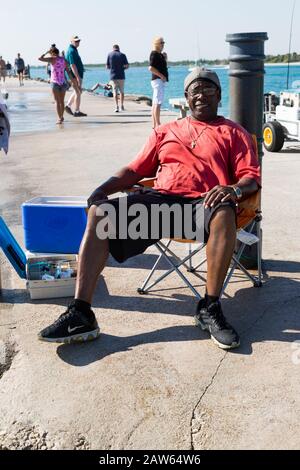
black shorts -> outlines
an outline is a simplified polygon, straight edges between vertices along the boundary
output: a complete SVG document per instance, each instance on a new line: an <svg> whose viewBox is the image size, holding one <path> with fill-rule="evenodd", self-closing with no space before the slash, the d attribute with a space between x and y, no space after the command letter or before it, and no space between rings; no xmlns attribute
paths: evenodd
<svg viewBox="0 0 300 470"><path fill-rule="evenodd" d="M173 206L177 204L182 207L188 205L192 216L191 225L191 229L195 230L197 215L198 213L195 209L201 205L203 217L203 237L202 242L207 243L209 236L210 222L215 212L224 206L229 206L236 212L236 205L231 201L219 204L213 208L205 209L203 206L203 198L196 199L192 199L179 196L166 195L152 189L143 188L129 195L126 199L127 209L129 210L133 205L138 204L145 206L148 210L148 218L147 222L150 234L151 232L151 207L154 205L161 207L162 205ZM116 232L113 238L109 237L109 249L110 253L117 262L122 263L128 259L137 255L144 253L147 248L153 245L163 238L177 239L178 238L196 240L196 237L185 237L185 229L182 229L182 236L176 236L177 232L173 232L172 220L171 216L171 231L166 238L161 230L162 220L158 221L160 225L158 234L155 238L150 236L146 238L133 239L128 236L124 239L124 234L120 236L119 216L120 200L125 198L115 198L107 201L100 201L93 204L99 207L102 206L104 214L106 212L105 208L108 205L113 207L117 216L116 221ZM128 227L135 217L127 214ZM182 219L181 223L183 228L184 221Z"/></svg>

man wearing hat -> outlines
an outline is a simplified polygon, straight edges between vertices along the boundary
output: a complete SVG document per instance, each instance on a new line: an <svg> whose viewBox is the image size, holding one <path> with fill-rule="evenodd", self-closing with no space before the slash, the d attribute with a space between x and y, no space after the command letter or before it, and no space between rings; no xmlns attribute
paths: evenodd
<svg viewBox="0 0 300 470"><path fill-rule="evenodd" d="M118 230L115 238L108 236L107 240L99 236L99 224L105 219L103 215L108 206L114 208L119 216L121 212L121 204L126 198L106 199L109 195L130 188L143 178L157 176L153 191L139 190L127 198L128 215L135 204L147 208L150 215L145 225L153 223L152 210L155 205L173 207L175 203L181 207L192 208L188 222L193 224L197 208L201 205L204 213L203 224L204 240L207 244L207 281L205 298L200 301L196 315L197 322L202 329L208 331L215 343L221 348L227 350L238 347L241 342L237 333L227 322L223 314L219 298L236 243L236 204L238 200L249 197L260 188L260 168L251 137L242 127L218 115L218 108L221 98L221 86L218 76L213 71L197 68L185 79L184 92L190 108L191 116L159 126L154 130L135 160L95 190L88 201L89 209L87 229L80 249L78 278L75 299L64 314L52 325L41 332L39 338L44 341L63 342L84 341L97 338L100 333L96 318L91 308L93 294L100 274L110 254L120 263L142 252L158 241L153 238L130 239L130 234L123 238Z"/></svg>
<svg viewBox="0 0 300 470"><path fill-rule="evenodd" d="M88 116L80 111L81 98L82 88L82 84L84 73L84 67L80 56L78 50L81 40L78 36L71 37L71 43L68 49L65 57L70 67L75 79L78 85L74 87L74 91L71 96L65 108L66 112L71 115L75 117L84 117ZM72 107L75 102L75 109L73 113Z"/></svg>

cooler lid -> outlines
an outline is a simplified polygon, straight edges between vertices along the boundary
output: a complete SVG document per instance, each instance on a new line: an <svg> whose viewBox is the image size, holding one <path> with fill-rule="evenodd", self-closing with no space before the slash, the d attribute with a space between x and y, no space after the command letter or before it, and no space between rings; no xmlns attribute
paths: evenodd
<svg viewBox="0 0 300 470"><path fill-rule="evenodd" d="M3 249L4 253L18 274L21 278L26 279L26 269L27 259L25 254L8 228L4 221L2 217L0 217L0 247Z"/></svg>

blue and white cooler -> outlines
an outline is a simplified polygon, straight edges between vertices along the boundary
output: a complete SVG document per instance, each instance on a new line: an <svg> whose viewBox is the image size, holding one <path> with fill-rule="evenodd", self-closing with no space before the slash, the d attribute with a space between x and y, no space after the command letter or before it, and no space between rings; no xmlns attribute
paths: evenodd
<svg viewBox="0 0 300 470"><path fill-rule="evenodd" d="M39 197L26 202L22 206L25 248L32 253L57 253L78 254L81 242L83 237L87 222L87 203L85 197Z"/></svg>

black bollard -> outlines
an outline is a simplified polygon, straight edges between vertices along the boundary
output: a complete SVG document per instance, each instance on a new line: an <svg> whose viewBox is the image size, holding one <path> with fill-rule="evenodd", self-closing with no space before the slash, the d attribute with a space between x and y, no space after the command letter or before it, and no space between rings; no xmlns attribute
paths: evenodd
<svg viewBox="0 0 300 470"><path fill-rule="evenodd" d="M230 118L234 121L240 124L250 133L256 135L258 143L259 157L261 162L263 155L262 145L263 141L262 131L263 125L264 85L264 76L265 72L264 65L265 56L264 51L264 42L269 39L267 33L247 33L227 34L226 41L230 43L230 68L229 72L230 80Z"/></svg>
<svg viewBox="0 0 300 470"><path fill-rule="evenodd" d="M244 127L250 134L254 134L257 138L258 152L260 163L262 166L263 152L263 119L264 97L264 77L265 73L264 64L265 57L264 48L264 44L268 37L267 32L259 32L257 33L245 33L227 34L226 40L230 45L230 68L229 72L230 82L230 118ZM252 268L257 267L257 245L246 249L242 258L242 262L246 268Z"/></svg>

